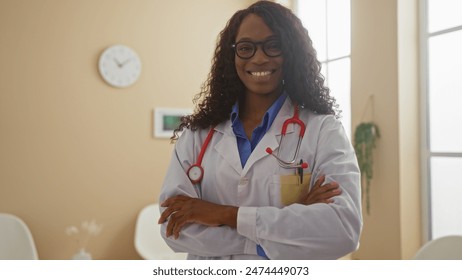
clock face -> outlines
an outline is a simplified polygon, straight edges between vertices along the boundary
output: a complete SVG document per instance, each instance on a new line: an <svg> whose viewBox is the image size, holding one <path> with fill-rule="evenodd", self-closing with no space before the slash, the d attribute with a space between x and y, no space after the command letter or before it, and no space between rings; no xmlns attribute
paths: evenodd
<svg viewBox="0 0 462 280"><path fill-rule="evenodd" d="M114 45L107 48L101 55L99 61L99 71L103 79L112 86L120 88L128 87L129 86L136 82L140 75L141 71L141 62L138 56L134 50L124 45Z"/></svg>

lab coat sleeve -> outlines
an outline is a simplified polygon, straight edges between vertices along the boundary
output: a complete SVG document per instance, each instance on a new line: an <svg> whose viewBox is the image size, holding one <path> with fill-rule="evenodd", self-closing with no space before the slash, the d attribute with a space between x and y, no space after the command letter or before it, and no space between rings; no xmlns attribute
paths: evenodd
<svg viewBox="0 0 462 280"><path fill-rule="evenodd" d="M292 204L281 209L274 207L240 207L238 213L238 232L261 245L270 259L337 259L357 249L362 225L362 218L360 200L360 174L355 154L351 144L348 139L340 122L331 116L325 116L319 127L313 175L314 179L325 173L327 182L338 182L343 194L334 197L334 203L327 204L319 203L310 205Z"/></svg>
<svg viewBox="0 0 462 280"><path fill-rule="evenodd" d="M167 221L161 227L161 234L167 244L176 252L185 252L195 255L205 257L214 257L232 255L247 254L256 255L256 243L253 241L237 233L237 230L226 226L218 227L209 227L197 224L190 224L186 226L181 230L179 238L175 240L173 237L166 238L166 231ZM159 201L161 202L170 197L181 195L198 198L199 194L198 190L190 181L186 173L190 165L194 163L193 159L194 133L187 129L176 143L168 170L161 191ZM161 208L161 212L165 210L165 208Z"/></svg>

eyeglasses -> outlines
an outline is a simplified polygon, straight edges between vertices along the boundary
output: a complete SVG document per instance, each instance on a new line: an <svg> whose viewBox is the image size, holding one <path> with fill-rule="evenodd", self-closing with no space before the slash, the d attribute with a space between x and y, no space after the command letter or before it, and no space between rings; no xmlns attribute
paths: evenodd
<svg viewBox="0 0 462 280"><path fill-rule="evenodd" d="M255 42L249 41L241 41L236 43L231 46L234 49L237 56L243 59L250 59L255 55L258 45L262 45L262 49L265 54L269 57L276 57L282 55L282 49L280 41L276 39L269 39L271 40Z"/></svg>

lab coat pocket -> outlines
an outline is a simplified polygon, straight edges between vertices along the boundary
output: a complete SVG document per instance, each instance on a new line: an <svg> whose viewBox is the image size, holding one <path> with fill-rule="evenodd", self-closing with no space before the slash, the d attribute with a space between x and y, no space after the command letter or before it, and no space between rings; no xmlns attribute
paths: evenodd
<svg viewBox="0 0 462 280"><path fill-rule="evenodd" d="M309 186L311 178L311 173L305 173L303 176L303 181L304 182L300 183L300 175L280 175L280 191L281 205L286 206L298 202L300 197L305 194L309 191Z"/></svg>

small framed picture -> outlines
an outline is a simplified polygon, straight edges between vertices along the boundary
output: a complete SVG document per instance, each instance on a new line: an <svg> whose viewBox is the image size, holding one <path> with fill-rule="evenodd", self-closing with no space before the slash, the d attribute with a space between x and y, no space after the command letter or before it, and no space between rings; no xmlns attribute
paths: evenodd
<svg viewBox="0 0 462 280"><path fill-rule="evenodd" d="M188 108L155 108L154 111L154 130L153 128L154 133L153 137L160 138L169 138L173 135L173 131L178 127L181 122L181 117L183 116L192 114L193 110Z"/></svg>

